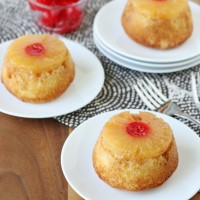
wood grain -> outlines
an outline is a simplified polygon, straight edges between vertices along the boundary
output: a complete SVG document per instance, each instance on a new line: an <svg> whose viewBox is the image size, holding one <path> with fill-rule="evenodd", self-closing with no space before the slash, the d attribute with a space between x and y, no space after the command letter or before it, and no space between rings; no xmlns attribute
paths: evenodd
<svg viewBox="0 0 200 200"><path fill-rule="evenodd" d="M68 135L73 130L52 119L27 119L15 117L0 113L0 199L3 200L83 200L67 183L61 170L60 160L61 150L64 143ZM200 200L200 194L196 194L191 200Z"/></svg>
<svg viewBox="0 0 200 200"><path fill-rule="evenodd" d="M27 199L34 200L46 199L51 200L66 200L68 195L67 183L62 174L60 162L61 148L67 136L68 128L52 119L41 119L37 120L33 119L26 119L13 117L0 113L0 199L5 200L17 199L18 200L23 200Z"/></svg>

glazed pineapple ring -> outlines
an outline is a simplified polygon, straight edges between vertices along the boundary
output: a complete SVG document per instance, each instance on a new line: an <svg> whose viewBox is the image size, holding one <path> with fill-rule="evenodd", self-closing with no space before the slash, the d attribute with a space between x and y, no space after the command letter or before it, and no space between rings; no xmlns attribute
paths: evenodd
<svg viewBox="0 0 200 200"><path fill-rule="evenodd" d="M47 34L36 35L26 35L16 39L12 43L8 48L4 59L2 75L2 81L8 90L18 98L24 101L28 102L37 103L50 101L56 98L62 94L69 86L73 80L75 74L74 63L71 56L69 51L62 41L57 38Z"/></svg>
<svg viewBox="0 0 200 200"><path fill-rule="evenodd" d="M191 36L193 29L193 25L191 12L188 4L188 0L127 0L127 3L123 11L122 18L122 24L124 29L126 33L130 38L143 45L155 48L163 49L167 49L175 47L181 44L187 40Z"/></svg>
<svg viewBox="0 0 200 200"><path fill-rule="evenodd" d="M159 186L167 180L173 173L177 167L178 163L178 155L176 146L172 131L168 124L161 119L150 113L146 112L141 112L138 114L134 115L127 112L123 112L116 115L109 119L107 123L105 124L97 141L93 153L93 165L96 172L101 179L111 186L116 188L133 191L145 190Z"/></svg>
<svg viewBox="0 0 200 200"><path fill-rule="evenodd" d="M135 0L133 1L132 2L132 6L133 4L136 11L136 12L140 12L142 14L147 17L151 17L153 19L170 19L178 16L181 11L186 9L188 7L188 3L187 0ZM171 9L174 8L176 9Z"/></svg>

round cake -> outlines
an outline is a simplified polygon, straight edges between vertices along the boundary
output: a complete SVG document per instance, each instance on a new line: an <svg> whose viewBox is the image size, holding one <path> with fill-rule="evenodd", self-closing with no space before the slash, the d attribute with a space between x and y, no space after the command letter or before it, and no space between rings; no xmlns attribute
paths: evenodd
<svg viewBox="0 0 200 200"><path fill-rule="evenodd" d="M60 39L48 34L36 34L34 35L25 35L18 38L14 40L8 48L5 56L3 64L1 80L9 91L18 98L23 101L27 102L36 103L47 102L52 100L60 96L69 86L74 79L75 73L74 63L71 56L69 51L65 45Z"/></svg>
<svg viewBox="0 0 200 200"><path fill-rule="evenodd" d="M178 164L178 153L172 130L168 124L160 118L156 117L154 114L147 112L141 112L138 114L132 114L129 112L122 112L110 118L104 126L95 145L93 153L93 166L98 176L109 185L115 188L132 191L136 191L145 190L156 187L164 183L173 173L176 169Z"/></svg>
<svg viewBox="0 0 200 200"><path fill-rule="evenodd" d="M155 48L163 49L167 49L175 47L183 43L189 38L192 33L193 29L193 25L191 13L188 3L188 0L128 0L122 14L122 25L125 31L130 38L139 43L143 45Z"/></svg>

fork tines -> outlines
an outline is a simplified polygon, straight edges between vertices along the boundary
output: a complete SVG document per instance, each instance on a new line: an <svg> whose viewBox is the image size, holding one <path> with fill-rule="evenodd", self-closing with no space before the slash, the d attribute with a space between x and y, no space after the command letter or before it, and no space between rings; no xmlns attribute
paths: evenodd
<svg viewBox="0 0 200 200"><path fill-rule="evenodd" d="M191 83L193 98L196 105L200 106L199 96L200 94L200 72L197 72L196 74L193 72L191 72Z"/></svg>
<svg viewBox="0 0 200 200"><path fill-rule="evenodd" d="M155 86L147 77L143 77L145 78L143 79L138 80L134 86L134 87L136 91L140 97L148 107L152 110L158 109L162 105L169 101L169 99L162 94Z"/></svg>

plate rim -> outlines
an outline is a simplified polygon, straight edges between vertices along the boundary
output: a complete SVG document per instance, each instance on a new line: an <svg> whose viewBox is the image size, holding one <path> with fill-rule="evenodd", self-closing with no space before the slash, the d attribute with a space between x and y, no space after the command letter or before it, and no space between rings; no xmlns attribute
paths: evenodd
<svg viewBox="0 0 200 200"><path fill-rule="evenodd" d="M183 65L185 66L181 66L170 68L161 68L155 67L157 68L143 66L136 64L130 63L126 61L123 61L118 58L112 58L114 57L100 47L97 40L96 42L95 38L94 40L95 44L101 53L108 58L119 65L129 69L134 70L141 72L154 73L171 73L181 71L197 66L200 62L200 58L196 61L193 62L189 64Z"/></svg>
<svg viewBox="0 0 200 200"><path fill-rule="evenodd" d="M157 63L141 61L129 58L121 55L116 52L112 51L112 49L111 49L104 44L98 37L94 30L93 36L94 40L96 40L101 47L103 49L108 52L109 52L109 54L120 59L126 61L124 62L129 62L133 64L142 65L145 67L152 68L175 68L183 66L181 65L191 64L192 62L196 62L198 60L200 63L200 54L192 58L182 61L170 63Z"/></svg>

